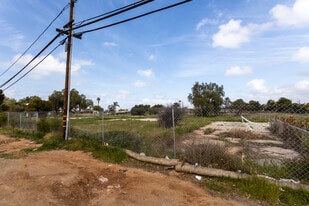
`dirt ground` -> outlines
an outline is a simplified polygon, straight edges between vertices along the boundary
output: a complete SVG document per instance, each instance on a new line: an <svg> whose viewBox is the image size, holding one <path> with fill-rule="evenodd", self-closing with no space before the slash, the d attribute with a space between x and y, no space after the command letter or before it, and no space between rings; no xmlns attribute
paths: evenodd
<svg viewBox="0 0 309 206"><path fill-rule="evenodd" d="M262 165L265 163L273 162L279 163L284 160L289 160L296 159L300 157L299 153L291 149L286 148L283 141L273 136L269 130L269 123L257 123L227 122L214 122L196 130L191 134L190 138L183 143L190 144L204 144L211 143L220 145L224 146L228 145L228 150L231 154L242 155L247 159L250 159ZM244 137L243 139L239 138L234 138L227 136L222 138L222 134L232 131L244 131L252 133L258 136L251 136L255 138L252 139ZM213 131L205 134L205 131L209 131Z"/></svg>
<svg viewBox="0 0 309 206"><path fill-rule="evenodd" d="M245 201L212 196L196 184L180 179L174 171L167 175L157 172L148 172L142 169L128 168L118 165L105 163L93 158L89 153L66 151L62 150L41 152L26 154L20 151L26 148L35 148L39 146L25 139L15 139L0 135L0 169L0 205L97 205L189 205L258 205L250 201ZM12 158L14 156L18 158Z"/></svg>

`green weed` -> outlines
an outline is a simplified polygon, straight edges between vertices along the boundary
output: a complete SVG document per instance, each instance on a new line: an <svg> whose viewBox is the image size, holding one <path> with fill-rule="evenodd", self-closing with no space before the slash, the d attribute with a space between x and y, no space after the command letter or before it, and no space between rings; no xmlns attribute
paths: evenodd
<svg viewBox="0 0 309 206"><path fill-rule="evenodd" d="M293 189L285 187L281 188L275 184L268 182L267 180L255 177L247 179L234 179L219 177L213 177L209 178L205 178L201 183L209 189L221 193L227 193L230 195L245 196L251 199L266 202L272 205L282 205L301 206L309 204L309 192L301 189Z"/></svg>

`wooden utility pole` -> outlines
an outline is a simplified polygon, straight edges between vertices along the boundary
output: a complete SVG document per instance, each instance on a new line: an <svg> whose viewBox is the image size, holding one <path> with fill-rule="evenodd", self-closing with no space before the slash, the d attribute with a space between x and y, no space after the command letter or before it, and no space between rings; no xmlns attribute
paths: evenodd
<svg viewBox="0 0 309 206"><path fill-rule="evenodd" d="M73 30L72 32L74 17L74 6L75 0L70 0L70 12L68 28L68 38L66 50L67 54L66 65L65 84L64 93L64 107L63 111L62 130L62 136L64 140L68 140L69 129L69 125L70 105L70 85L71 67L72 47L72 39Z"/></svg>

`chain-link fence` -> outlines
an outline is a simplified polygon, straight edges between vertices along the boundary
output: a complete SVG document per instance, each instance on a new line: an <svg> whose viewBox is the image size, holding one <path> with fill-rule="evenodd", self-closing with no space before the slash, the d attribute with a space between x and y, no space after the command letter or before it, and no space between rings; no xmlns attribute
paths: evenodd
<svg viewBox="0 0 309 206"><path fill-rule="evenodd" d="M309 116L305 110L295 111L290 108L273 111L250 108L240 108L222 109L218 112L196 113L200 110L168 107L164 109L156 116L117 116L105 115L103 124L101 116L98 116L96 122L80 124L76 122L71 126L76 130L75 134L93 137L102 138L108 144L127 148L151 156L166 158L179 158L189 163L206 167L217 168L244 173L262 175L282 181L299 182L309 185Z"/></svg>
<svg viewBox="0 0 309 206"><path fill-rule="evenodd" d="M3 127L20 128L18 129L24 130L39 131L44 130L44 127L52 127L52 129L57 128L55 127L59 128L61 125L57 125L58 123L60 124L60 122L61 116L57 115L56 113L50 112L4 112L0 113L0 126ZM48 119L48 124L47 122Z"/></svg>
<svg viewBox="0 0 309 206"><path fill-rule="evenodd" d="M283 181L298 183L309 184L309 112L303 108L262 108L249 107L237 106L213 111L209 107L207 113L204 108L194 109L175 107L165 107L156 115L147 116L117 115L100 114L96 116L91 115L71 116L70 123L70 137L77 138L97 138L106 144L126 148L145 155L166 158L178 158L188 163L205 167L222 169L241 173L261 175ZM39 115L23 115L19 113L14 116L10 113L7 117L7 125L25 128L33 128L29 122L38 122Z"/></svg>
<svg viewBox="0 0 309 206"><path fill-rule="evenodd" d="M37 123L39 119L39 112L3 112L5 113L1 113L1 126L5 126L27 130L36 130L37 128Z"/></svg>

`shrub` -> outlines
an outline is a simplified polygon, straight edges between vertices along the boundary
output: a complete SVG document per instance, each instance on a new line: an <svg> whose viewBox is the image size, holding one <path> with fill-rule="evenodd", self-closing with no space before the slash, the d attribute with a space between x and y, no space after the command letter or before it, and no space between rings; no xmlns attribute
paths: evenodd
<svg viewBox="0 0 309 206"><path fill-rule="evenodd" d="M2 127L6 125L7 123L7 114L5 113L1 113L0 116L0 127Z"/></svg>
<svg viewBox="0 0 309 206"><path fill-rule="evenodd" d="M158 116L158 121L160 125L166 128L170 128L173 127L173 121L172 112L174 109L174 121L175 127L182 119L184 114L184 110L178 107L168 106L161 111Z"/></svg>
<svg viewBox="0 0 309 206"><path fill-rule="evenodd" d="M197 145L193 144L184 146L184 150L183 154L185 159L190 163L193 164L197 163L202 166L207 167L211 167L229 170L233 171L242 170L244 169L241 162L241 159L239 158L235 155L230 154L224 146L218 144L212 143L209 143L205 144L201 144Z"/></svg>
<svg viewBox="0 0 309 206"><path fill-rule="evenodd" d="M105 137L105 141L110 145L119 147L129 149L133 151L138 152L140 151L140 147L142 142L142 139L137 135L124 131L108 131L110 132L105 132L104 137Z"/></svg>
<svg viewBox="0 0 309 206"><path fill-rule="evenodd" d="M50 130L50 126L46 118L41 118L37 123L37 131L45 134L49 132L50 132L51 128Z"/></svg>
<svg viewBox="0 0 309 206"><path fill-rule="evenodd" d="M58 118L52 118L48 121L50 128L50 130L54 132L61 132L62 130L62 120Z"/></svg>
<svg viewBox="0 0 309 206"><path fill-rule="evenodd" d="M53 135L47 135L43 138L44 140L43 145L37 150L41 151L48 150L58 149L63 147L65 143L60 135L56 135L52 134Z"/></svg>
<svg viewBox="0 0 309 206"><path fill-rule="evenodd" d="M135 105L131 110L131 115L144 115L149 111L150 105L145 105L139 104L141 105Z"/></svg>

